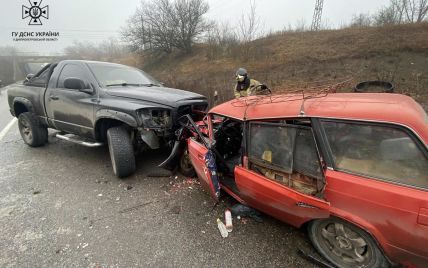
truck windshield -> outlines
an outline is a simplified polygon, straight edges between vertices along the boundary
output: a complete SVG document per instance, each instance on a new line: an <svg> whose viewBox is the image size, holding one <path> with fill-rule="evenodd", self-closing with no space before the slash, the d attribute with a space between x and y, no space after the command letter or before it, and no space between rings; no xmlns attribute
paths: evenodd
<svg viewBox="0 0 428 268"><path fill-rule="evenodd" d="M130 67L120 65L96 63L88 63L89 66L93 72L96 78L102 87L128 86L160 86L160 83L153 78L149 75L138 69Z"/></svg>

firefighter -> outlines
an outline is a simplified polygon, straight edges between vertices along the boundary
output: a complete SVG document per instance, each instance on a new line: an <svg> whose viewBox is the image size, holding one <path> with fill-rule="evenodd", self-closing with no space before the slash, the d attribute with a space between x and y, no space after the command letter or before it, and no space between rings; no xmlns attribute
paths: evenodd
<svg viewBox="0 0 428 268"><path fill-rule="evenodd" d="M234 92L235 98L245 97L253 95L256 95L256 89L261 86L261 83L256 80L252 79L248 76L247 70L243 68L239 68L237 72L236 73L236 77L237 83L234 89Z"/></svg>

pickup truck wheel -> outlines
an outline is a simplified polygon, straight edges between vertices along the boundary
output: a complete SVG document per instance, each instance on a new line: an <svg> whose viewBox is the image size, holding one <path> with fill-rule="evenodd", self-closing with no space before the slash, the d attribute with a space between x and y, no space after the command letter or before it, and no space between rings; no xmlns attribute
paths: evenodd
<svg viewBox="0 0 428 268"><path fill-rule="evenodd" d="M370 268L385 267L389 267L388 263L382 252L378 247L377 244L367 232L352 224L337 218L332 218L317 220L313 221L309 226L308 231L310 239L317 250L328 260L336 266L341 268L354 267L365 267Z"/></svg>
<svg viewBox="0 0 428 268"><path fill-rule="evenodd" d="M18 118L18 125L20 133L22 138L26 144L32 147L38 147L43 146L47 142L48 138L48 133L47 128L42 126L37 118L34 114L27 112L20 114Z"/></svg>
<svg viewBox="0 0 428 268"><path fill-rule="evenodd" d="M190 178L196 177L196 173L194 168L191 162L187 148L186 149L180 158L180 166L179 164L180 172L181 174L187 177L192 177Z"/></svg>
<svg viewBox="0 0 428 268"><path fill-rule="evenodd" d="M136 168L134 151L132 142L131 141L130 135L124 127L114 127L107 130L107 138L109 150L110 155L114 173L117 177L121 178L129 176L134 173Z"/></svg>

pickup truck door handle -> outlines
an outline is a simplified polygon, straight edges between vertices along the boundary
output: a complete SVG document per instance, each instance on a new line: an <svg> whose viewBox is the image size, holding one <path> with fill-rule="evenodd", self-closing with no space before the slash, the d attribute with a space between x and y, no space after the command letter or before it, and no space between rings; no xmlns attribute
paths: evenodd
<svg viewBox="0 0 428 268"><path fill-rule="evenodd" d="M198 154L198 159L204 161L205 159L204 160L204 155L200 154Z"/></svg>
<svg viewBox="0 0 428 268"><path fill-rule="evenodd" d="M59 100L59 97L58 96L54 96L52 95L48 97L52 100Z"/></svg>

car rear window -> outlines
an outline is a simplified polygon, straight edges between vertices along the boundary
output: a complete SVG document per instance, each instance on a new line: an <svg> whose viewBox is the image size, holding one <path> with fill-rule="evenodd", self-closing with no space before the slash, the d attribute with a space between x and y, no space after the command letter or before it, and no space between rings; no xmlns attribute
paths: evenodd
<svg viewBox="0 0 428 268"><path fill-rule="evenodd" d="M330 147L333 158L337 169L367 176L395 182L406 185L420 187L428 189L428 161L423 147L403 129L393 126L380 125L351 122L343 122L323 121L322 125L325 131Z"/></svg>

